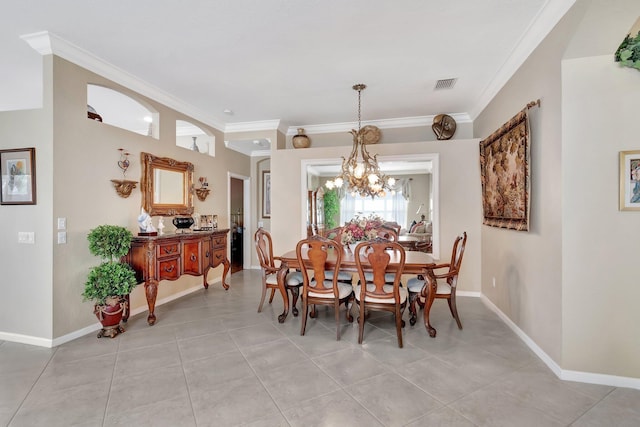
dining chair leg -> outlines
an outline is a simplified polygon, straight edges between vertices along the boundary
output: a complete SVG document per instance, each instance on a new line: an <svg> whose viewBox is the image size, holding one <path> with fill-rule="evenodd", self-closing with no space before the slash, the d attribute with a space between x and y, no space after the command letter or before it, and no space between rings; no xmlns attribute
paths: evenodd
<svg viewBox="0 0 640 427"><path fill-rule="evenodd" d="M303 313L301 325L301 335L304 335L305 333L307 318L309 316L308 309L308 305L306 300L303 296L302 301L302 311Z"/></svg>
<svg viewBox="0 0 640 427"><path fill-rule="evenodd" d="M359 330L358 343L362 345L363 339L364 326L365 318L365 314L364 305L360 303L359 308L360 308L360 312L358 318L359 326Z"/></svg>
<svg viewBox="0 0 640 427"><path fill-rule="evenodd" d="M396 331L399 348L403 348L402 331L402 322L403 324L402 316L402 312L398 309L395 314Z"/></svg>
<svg viewBox="0 0 640 427"><path fill-rule="evenodd" d="M275 293L276 289L275 288L271 288L271 292L269 300L269 304L271 304L273 300Z"/></svg>
<svg viewBox="0 0 640 427"><path fill-rule="evenodd" d="M416 301L418 298L418 293L413 292L409 292L409 298L410 303L409 305L410 319L410 323L413 327L417 321L417 314Z"/></svg>
<svg viewBox="0 0 640 427"><path fill-rule="evenodd" d="M296 306L299 296L299 287L297 286L295 287L291 287L292 299L292 313L294 317L298 316L299 312Z"/></svg>
<svg viewBox="0 0 640 427"><path fill-rule="evenodd" d="M335 317L336 322L337 338L338 342L340 339L340 310L341 301L336 298L334 305Z"/></svg>
<svg viewBox="0 0 640 427"><path fill-rule="evenodd" d="M349 323L353 323L353 316L351 312L351 308L353 304L354 300L353 294L345 299L346 314L346 318Z"/></svg>
<svg viewBox="0 0 640 427"><path fill-rule="evenodd" d="M450 298L448 300L450 310L453 316L457 323L459 329L463 330L462 326L457 310L455 295L456 294L451 294Z"/></svg>
<svg viewBox="0 0 640 427"><path fill-rule="evenodd" d="M262 292L262 294L258 309L258 313L260 313L262 311L263 305L266 295L267 290L266 286L263 285Z"/></svg>

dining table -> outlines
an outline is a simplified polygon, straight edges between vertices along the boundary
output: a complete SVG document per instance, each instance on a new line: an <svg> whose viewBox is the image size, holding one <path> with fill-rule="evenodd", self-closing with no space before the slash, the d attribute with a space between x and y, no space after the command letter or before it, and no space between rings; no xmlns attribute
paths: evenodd
<svg viewBox="0 0 640 427"><path fill-rule="evenodd" d="M437 283L432 267L436 265L431 255L420 251L405 251L405 263L402 274L410 274L423 275L427 286L425 298L424 317L424 321L425 327L431 337L436 337L436 329L431 326L429 319L429 312L435 298ZM283 323L287 318L289 310L289 299L287 290L285 285L286 281L286 276L292 268L299 270L304 267L299 264L296 251L291 249L282 255L274 258L282 263L277 275L278 289L282 295L284 304L284 310L278 317L279 323ZM357 272L356 262L353 251L345 244L339 268L342 271ZM333 249L329 249L326 264L326 269L335 269L337 257ZM400 259L400 252L396 250L388 250L390 257L390 264L398 263ZM302 258L306 259L306 251L303 247ZM361 258L365 266L367 263L366 258Z"/></svg>

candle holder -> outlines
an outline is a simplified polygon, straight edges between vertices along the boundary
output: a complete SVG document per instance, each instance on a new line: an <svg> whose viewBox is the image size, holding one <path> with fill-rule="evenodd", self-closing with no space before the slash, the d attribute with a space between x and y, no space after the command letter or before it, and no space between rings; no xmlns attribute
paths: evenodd
<svg viewBox="0 0 640 427"><path fill-rule="evenodd" d="M201 188L194 189L197 196L200 201L205 201L208 196L210 192L210 190L208 187L208 182L206 177L199 177L199 181L201 186Z"/></svg>
<svg viewBox="0 0 640 427"><path fill-rule="evenodd" d="M111 181L113 184L116 191L119 196L125 198L129 197L133 189L135 189L138 181L134 181L123 179L122 180L112 179ZM126 173L130 165L128 157L130 153L119 147L118 151L120 151L120 158L117 163L123 174L123 178L126 178Z"/></svg>

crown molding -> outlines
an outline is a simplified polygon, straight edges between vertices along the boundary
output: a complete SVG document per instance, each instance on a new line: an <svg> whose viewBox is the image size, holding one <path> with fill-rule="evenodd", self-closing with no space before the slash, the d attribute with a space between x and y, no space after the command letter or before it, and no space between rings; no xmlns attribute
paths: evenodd
<svg viewBox="0 0 640 427"><path fill-rule="evenodd" d="M42 55L48 55L53 54L139 93L164 105L219 130L225 129L225 124L213 119L206 113L127 72L111 64L83 49L67 41L48 31L43 31L21 36L32 48Z"/></svg>
<svg viewBox="0 0 640 427"><path fill-rule="evenodd" d="M480 96L474 107L470 112L470 118L473 120L477 118L484 109L518 70L519 68L538 46L573 5L577 0L560 0L556 1L548 1L538 13L515 46L511 54L499 70Z"/></svg>
<svg viewBox="0 0 640 427"><path fill-rule="evenodd" d="M250 157L270 157L271 155L271 151L269 150L257 150L251 152Z"/></svg>
<svg viewBox="0 0 640 427"><path fill-rule="evenodd" d="M231 123L227 123L224 127L224 133L232 133L252 131L278 130L280 124L280 120L266 120L262 121L245 122Z"/></svg>
<svg viewBox="0 0 640 427"><path fill-rule="evenodd" d="M381 129L404 128L431 126L435 115L421 116L400 118L376 120L363 121L361 125L374 125ZM296 135L298 128L304 128L306 134L315 134L332 133L347 132L357 127L357 122L347 122L345 123L340 123L316 125L290 126L287 131L286 135ZM470 123L471 119L468 113L452 113L448 115L453 117L457 123Z"/></svg>

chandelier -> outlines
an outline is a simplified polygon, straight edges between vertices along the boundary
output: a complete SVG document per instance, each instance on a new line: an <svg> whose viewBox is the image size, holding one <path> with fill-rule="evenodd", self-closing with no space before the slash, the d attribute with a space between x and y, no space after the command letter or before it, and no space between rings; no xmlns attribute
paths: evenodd
<svg viewBox="0 0 640 427"><path fill-rule="evenodd" d="M345 187L353 196L358 195L362 197L371 196L372 198L385 196L387 190L392 191L395 184L395 179L387 176L380 171L377 160L377 154L371 156L366 148L365 135L373 130L379 132L375 126L365 126L365 128L361 128L361 92L366 88L366 84L357 84L352 87L358 92L358 130L352 129L350 133L353 135L353 147L348 159L342 158L342 162L341 173L332 180L326 182L325 186L329 189Z"/></svg>

